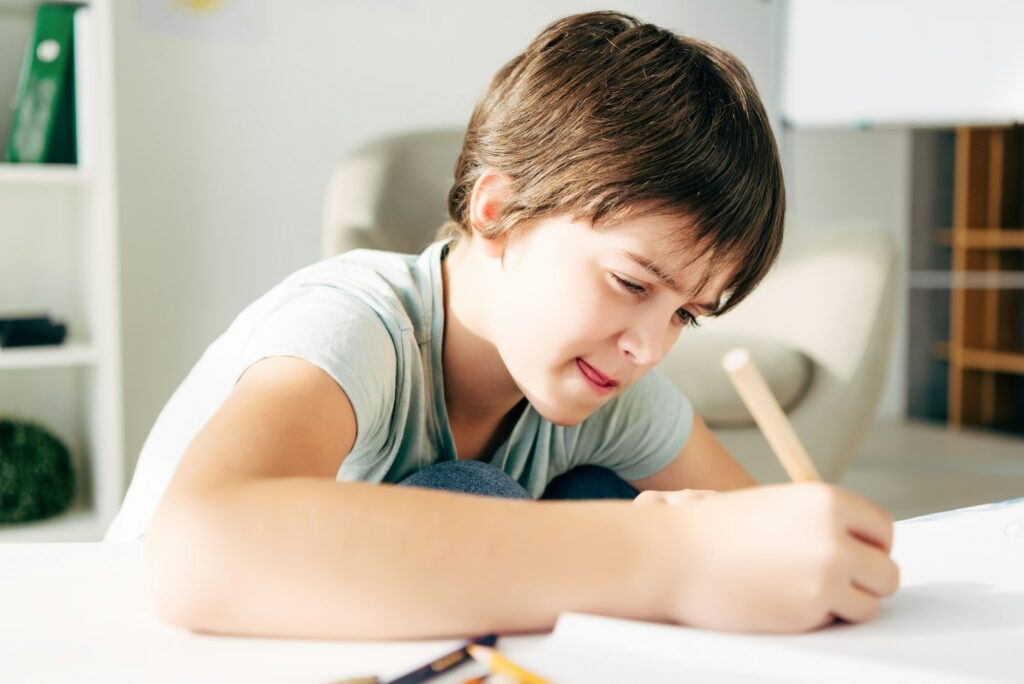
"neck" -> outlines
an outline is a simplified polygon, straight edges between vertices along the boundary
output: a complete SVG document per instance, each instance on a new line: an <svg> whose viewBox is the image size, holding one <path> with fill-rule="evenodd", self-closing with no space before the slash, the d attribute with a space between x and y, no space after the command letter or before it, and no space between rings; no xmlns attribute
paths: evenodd
<svg viewBox="0 0 1024 684"><path fill-rule="evenodd" d="M510 412L524 397L508 372L491 337L488 313L494 310L487 304L492 301L493 274L468 237L462 237L451 247L447 256L441 263L445 307L443 350L442 356L446 405L450 423L468 426L494 423Z"/></svg>

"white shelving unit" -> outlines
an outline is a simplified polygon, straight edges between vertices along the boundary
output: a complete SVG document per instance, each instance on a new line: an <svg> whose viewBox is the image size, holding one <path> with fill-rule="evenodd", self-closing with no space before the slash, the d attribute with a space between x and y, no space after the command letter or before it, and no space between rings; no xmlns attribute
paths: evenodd
<svg viewBox="0 0 1024 684"><path fill-rule="evenodd" d="M15 417L36 421L54 432L69 447L75 468L77 488L72 508L60 516L25 525L0 525L0 542L99 541L119 507L124 489L123 418L114 115L111 0L83 0L84 20L76 24L75 51L78 165L0 164L0 316L47 313L68 324L68 340L61 346L0 349L0 417ZM37 0L0 0L0 135L5 150L12 114L6 106L13 96L24 50L34 27Z"/></svg>

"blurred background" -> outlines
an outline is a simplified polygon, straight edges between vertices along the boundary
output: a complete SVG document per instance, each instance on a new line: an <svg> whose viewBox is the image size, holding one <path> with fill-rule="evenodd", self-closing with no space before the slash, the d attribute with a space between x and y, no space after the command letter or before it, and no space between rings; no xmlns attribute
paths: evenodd
<svg viewBox="0 0 1024 684"><path fill-rule="evenodd" d="M862 434L844 482L908 515L1024 494L1024 445L1019 380L1023 365L969 371L996 376L999 416L960 418L949 428L950 328L957 157L959 128L1008 130L1000 204L1000 228L1011 229L1021 182L1013 170L1015 123L1024 112L1004 91L1024 92L1022 48L999 27L1024 25L1019 2L785 2L781 0L651 0L595 4L574 0L494 4L460 0L207 0L92 1L94 31L85 51L96 57L91 73L95 108L80 111L80 145L93 145L92 156L78 160L90 177L37 181L10 168L0 171L0 264L13 273L34 253L44 262L55 249L31 224L56 205L53 225L100 224L109 248L99 259L113 273L90 275L87 297L98 297L102 304L76 306L77 286L48 298L45 288L0 294L0 316L38 310L62 314L93 340L106 339L96 357L45 365L0 349L0 412L44 414L56 394L81 396L61 409L53 428L64 435L87 482L79 503L99 516L94 525L51 535L92 538L116 509L146 435L163 405L202 353L242 309L290 273L321 258L326 190L338 162L375 139L425 129L462 127L491 76L547 24L560 16L596 9L615 9L725 48L746 63L774 123L786 173L790 219L797 231L828 231L833 226L870 225L886 233L896 248L899 278L884 299L894 312L869 430ZM37 2L0 0L0 93L11 105ZM1008 257L987 269L1010 273L990 291L1007 285L999 316L1019 330L1016 268ZM941 63L976 56L967 39L996 51L955 74ZM994 78L997 93L956 91L957 83L975 83L983 71ZM115 402L106 417L90 415L93 401ZM14 117L8 110L0 121L0 137L10 136ZM111 473L101 475L100 452L114 455ZM907 487L930 479L932 488L913 497ZM78 263L76 255L51 267L56 274ZM48 373L78 373L69 381L44 379ZM938 61L941 68L931 81L920 76ZM79 255L89 247L69 238ZM89 432L112 431L103 442Z"/></svg>

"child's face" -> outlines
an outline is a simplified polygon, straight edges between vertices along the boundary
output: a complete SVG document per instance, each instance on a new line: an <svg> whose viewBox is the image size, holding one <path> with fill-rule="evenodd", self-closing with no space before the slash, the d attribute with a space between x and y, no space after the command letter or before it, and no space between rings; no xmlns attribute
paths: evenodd
<svg viewBox="0 0 1024 684"><path fill-rule="evenodd" d="M627 389L660 361L690 323L687 319L712 312L731 278L731 268L714 272L700 288L709 258L695 249L675 264L666 263L667 234L679 233L680 217L656 216L634 219L607 231L594 231L588 222L561 217L544 220L526 235L510 243L505 254L504 271L499 273L495 307L490 316L497 349L515 383L534 407L549 420L560 425L576 425L610 399ZM651 261L678 284L678 293L660 282L655 275L626 255L627 250ZM576 360L581 359L618 384L608 389L594 385ZM644 289L640 296L632 293L617 277Z"/></svg>

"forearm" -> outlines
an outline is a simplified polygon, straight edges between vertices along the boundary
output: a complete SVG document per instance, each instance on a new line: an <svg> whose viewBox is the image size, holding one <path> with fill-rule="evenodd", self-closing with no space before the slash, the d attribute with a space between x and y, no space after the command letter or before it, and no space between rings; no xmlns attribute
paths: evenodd
<svg viewBox="0 0 1024 684"><path fill-rule="evenodd" d="M160 508L146 538L147 585L156 610L165 620L203 632L320 638L408 638L550 629L560 611L573 610L637 618L664 619L667 569L656 553L670 520L664 506L641 507L621 502L537 502L457 495L425 489L338 482L314 477L247 481L210 490L202 499Z"/></svg>

